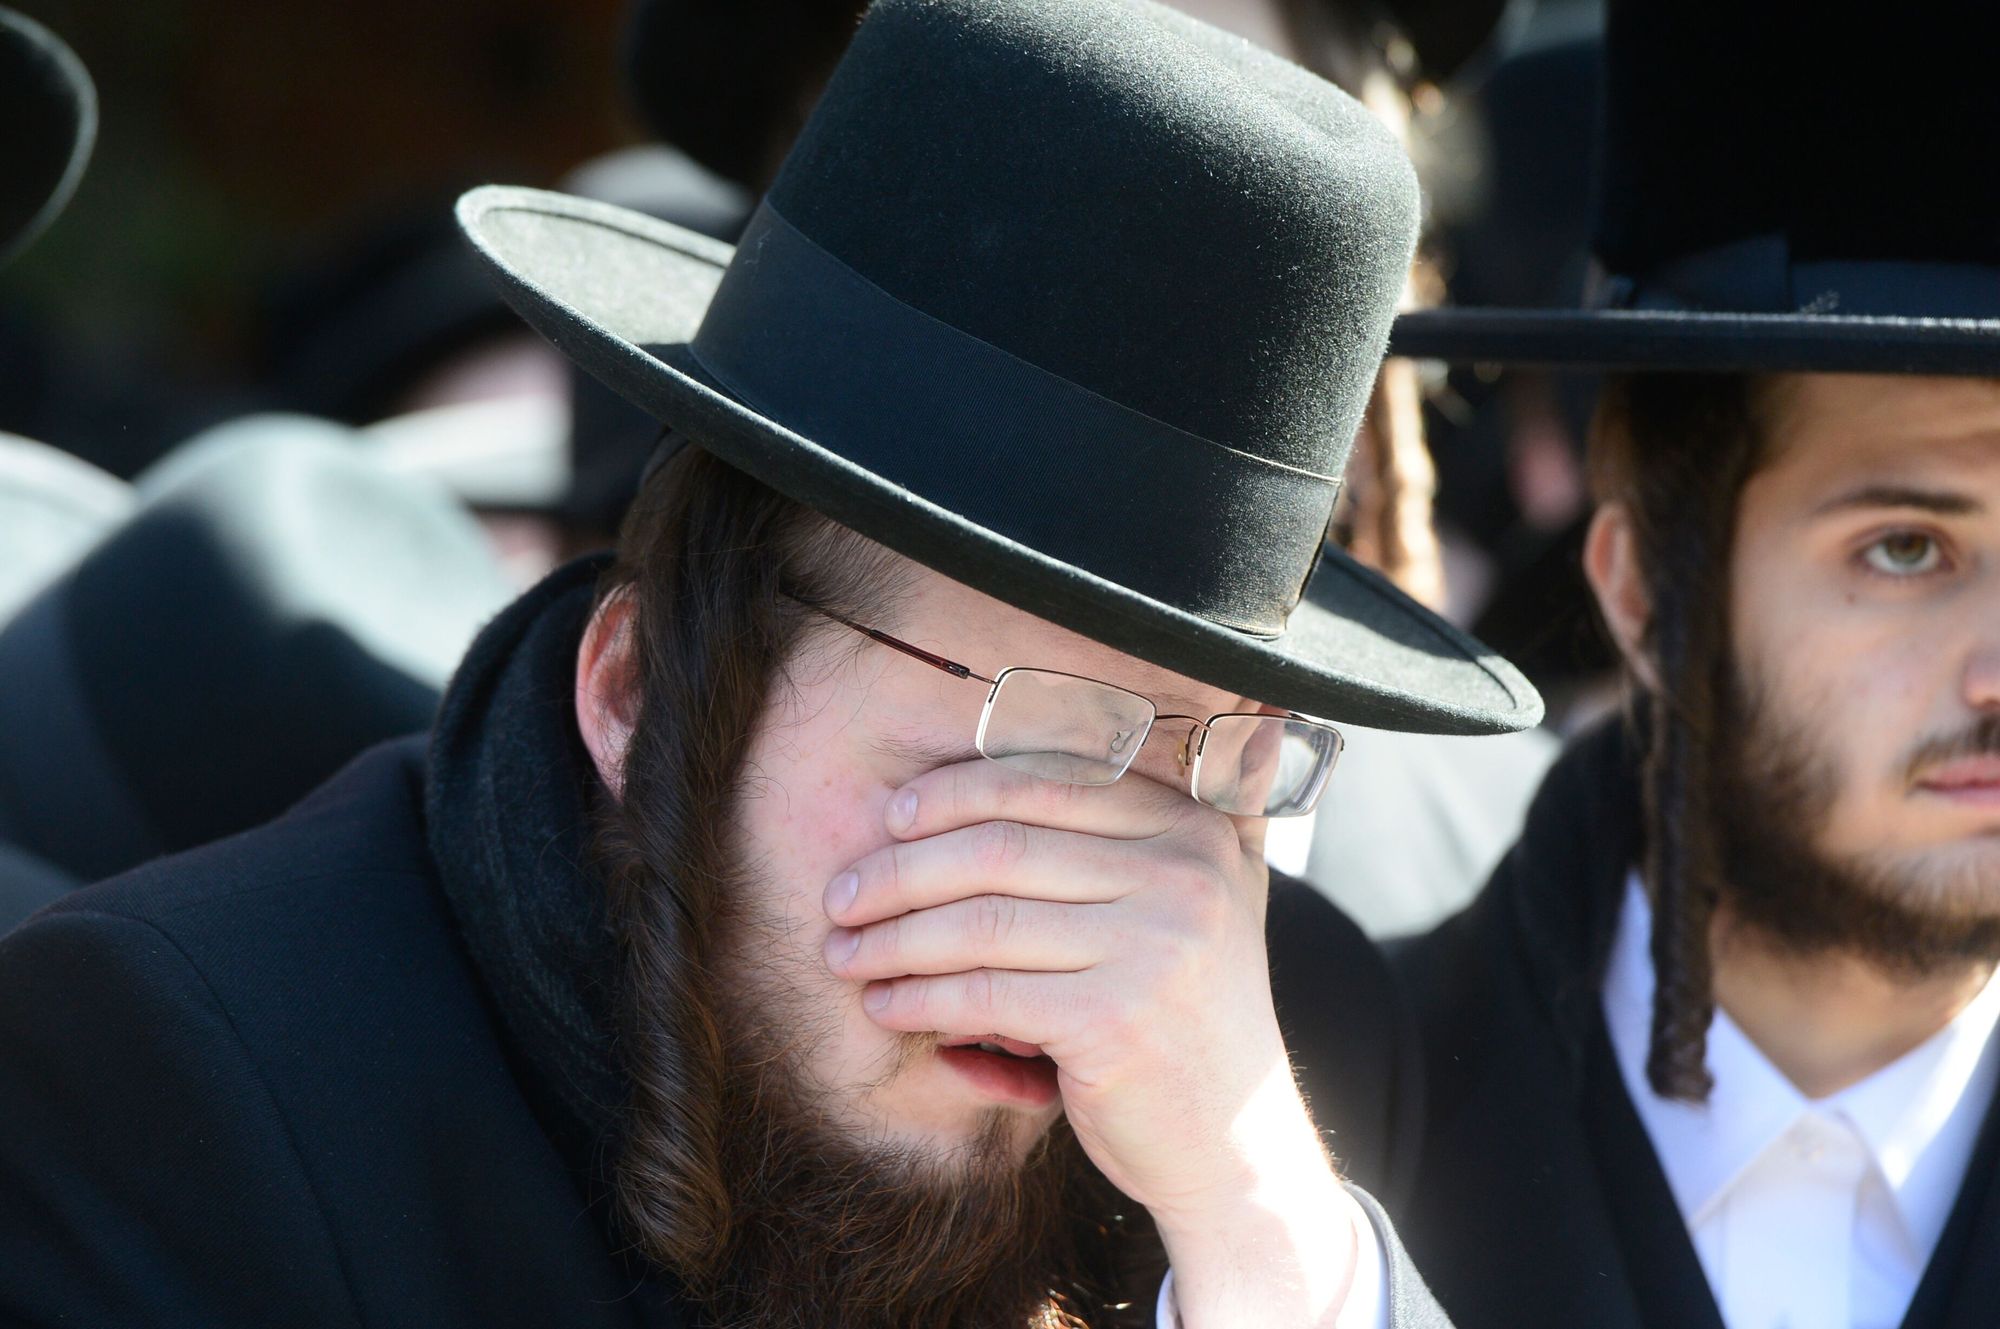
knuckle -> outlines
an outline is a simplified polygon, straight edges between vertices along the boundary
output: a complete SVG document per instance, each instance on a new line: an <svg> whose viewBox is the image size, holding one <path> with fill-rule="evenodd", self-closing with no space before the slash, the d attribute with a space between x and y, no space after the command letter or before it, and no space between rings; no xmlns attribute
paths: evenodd
<svg viewBox="0 0 2000 1329"><path fill-rule="evenodd" d="M894 960L901 948L904 915L879 922L862 930L861 944L857 949L856 960L878 965Z"/></svg>
<svg viewBox="0 0 2000 1329"><path fill-rule="evenodd" d="M980 969L967 973L965 982L966 998L969 1009L982 1015L997 1009L1002 995L1000 978L993 970Z"/></svg>
<svg viewBox="0 0 2000 1329"><path fill-rule="evenodd" d="M887 1009L890 1014L904 1020L922 1021L928 1018L935 1001L927 983L910 979L902 979L889 983Z"/></svg>
<svg viewBox="0 0 2000 1329"><path fill-rule="evenodd" d="M913 850L913 845L899 842L890 846L880 858L879 868L881 888L891 902L900 904L905 898L905 884L908 866L907 857Z"/></svg>
<svg viewBox="0 0 2000 1329"><path fill-rule="evenodd" d="M1017 919L1018 902L1011 897L990 894L977 898L972 909L970 925L974 942L989 947L1000 945L1011 934Z"/></svg>
<svg viewBox="0 0 2000 1329"><path fill-rule="evenodd" d="M1027 828L1019 822L1000 820L981 823L976 829L972 841L972 851L975 863L988 872L1003 872L1018 863L1027 850L1028 840Z"/></svg>

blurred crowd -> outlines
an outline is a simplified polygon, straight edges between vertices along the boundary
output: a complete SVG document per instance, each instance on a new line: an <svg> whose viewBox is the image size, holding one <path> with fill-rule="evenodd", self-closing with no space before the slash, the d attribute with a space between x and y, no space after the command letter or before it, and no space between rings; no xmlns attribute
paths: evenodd
<svg viewBox="0 0 2000 1329"><path fill-rule="evenodd" d="M811 109L863 6L850 0L353 5L316 9L191 0L127 11L48 0L28 20L56 45L9 55L25 70L73 48L76 82L9 74L20 117L74 115L78 147L35 202L42 215L0 278L0 929L71 887L268 820L375 741L423 727L472 634L517 592L569 557L610 543L660 431L519 323L459 237L450 200L490 180L545 186L624 205L731 242ZM1354 730L1337 784L1316 816L1273 833L1271 862L1313 880L1379 936L1419 931L1466 900L1506 846L1562 734L1617 703L1610 663L1576 563L1588 506L1581 454L1593 387L1583 374L1390 361L1377 385L1330 537L1521 665L1551 704L1543 730L1479 740ZM1573 307L1584 278L1600 13L1593 0L1180 0L1187 12L1270 47L1340 84L1396 130L1420 167L1429 211L1405 301ZM9 166L9 188L33 192L32 171Z"/></svg>

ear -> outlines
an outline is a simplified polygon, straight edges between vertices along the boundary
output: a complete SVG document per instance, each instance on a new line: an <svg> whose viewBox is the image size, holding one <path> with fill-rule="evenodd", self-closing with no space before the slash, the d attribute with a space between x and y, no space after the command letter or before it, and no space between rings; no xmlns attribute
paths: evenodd
<svg viewBox="0 0 2000 1329"><path fill-rule="evenodd" d="M622 797L623 769L639 702L634 635L634 604L629 592L615 592L599 604L583 634L578 651L574 704L579 731L601 781L615 799Z"/></svg>
<svg viewBox="0 0 2000 1329"><path fill-rule="evenodd" d="M1645 644L1652 608L1639 556L1637 535L1628 507L1615 501L1602 504L1593 515L1583 551L1583 566L1602 613L1625 662L1649 690L1658 691L1658 675Z"/></svg>

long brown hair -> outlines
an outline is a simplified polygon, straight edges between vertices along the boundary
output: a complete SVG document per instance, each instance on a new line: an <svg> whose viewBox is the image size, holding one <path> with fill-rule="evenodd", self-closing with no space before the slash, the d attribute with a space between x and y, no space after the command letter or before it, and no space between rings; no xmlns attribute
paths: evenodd
<svg viewBox="0 0 2000 1329"><path fill-rule="evenodd" d="M1732 682L1729 573L1742 486L1764 458L1763 382L1740 375L1633 374L1609 377L1603 387L1590 446L1593 485L1599 502L1619 501L1629 512L1651 613L1643 643L1658 683L1635 697L1648 746L1643 779L1644 875L1655 905L1651 950L1657 978L1647 1078L1662 1096L1703 1102L1714 1083L1705 1063L1706 1034L1714 1015L1710 928L1723 883L1714 810L1719 718L1727 713Z"/></svg>
<svg viewBox="0 0 2000 1329"><path fill-rule="evenodd" d="M733 862L732 822L751 738L790 660L823 621L802 606L807 601L856 618L871 618L901 586L893 559L881 549L691 446L646 485L625 521L617 557L598 594L633 598L633 693L639 707L623 765L621 798L606 807L593 848L607 875L607 908L622 951L617 998L621 1059L631 1080L631 1100L611 1189L624 1234L649 1258L692 1279L713 1266L731 1237L731 1195L721 1176L724 1036L716 1015L718 949L734 922L733 893L715 865Z"/></svg>

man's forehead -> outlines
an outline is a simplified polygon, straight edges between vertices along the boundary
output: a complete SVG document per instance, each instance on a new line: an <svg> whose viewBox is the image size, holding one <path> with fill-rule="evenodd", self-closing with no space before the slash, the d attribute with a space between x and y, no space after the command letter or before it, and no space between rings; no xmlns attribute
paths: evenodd
<svg viewBox="0 0 2000 1329"><path fill-rule="evenodd" d="M1786 376L1776 382L1770 397L1770 445L1763 471L1821 492L1864 485L1948 486L1959 489L2000 485L2000 379L1818 374Z"/></svg>

